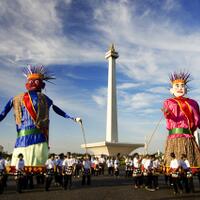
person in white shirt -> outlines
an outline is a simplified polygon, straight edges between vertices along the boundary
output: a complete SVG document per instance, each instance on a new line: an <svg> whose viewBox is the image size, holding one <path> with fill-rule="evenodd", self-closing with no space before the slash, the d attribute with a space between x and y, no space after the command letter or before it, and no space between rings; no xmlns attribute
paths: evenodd
<svg viewBox="0 0 200 200"><path fill-rule="evenodd" d="M110 156L106 162L108 170L108 175L109 175L113 176L114 170L114 165L113 160Z"/></svg>
<svg viewBox="0 0 200 200"><path fill-rule="evenodd" d="M158 158L153 155L153 185L156 190L160 189L159 188L158 178L160 171L160 162Z"/></svg>
<svg viewBox="0 0 200 200"><path fill-rule="evenodd" d="M117 179L119 176L119 169L120 163L118 158L116 157L114 161L114 174L116 177Z"/></svg>
<svg viewBox="0 0 200 200"><path fill-rule="evenodd" d="M146 189L149 191L155 191L155 190L153 187L152 189L153 177L152 173L153 169L153 156L147 155L146 159L144 163L144 170L146 173L146 181L147 181L145 185L146 185L145 188Z"/></svg>
<svg viewBox="0 0 200 200"><path fill-rule="evenodd" d="M171 179L173 184L174 194L177 194L179 189L180 193L184 192L183 191L183 187L180 181L180 173L179 171L181 166L180 165L180 161L176 159L176 157L174 153L172 152L170 155L172 159L170 163L170 167Z"/></svg>
<svg viewBox="0 0 200 200"><path fill-rule="evenodd" d="M94 167L94 176L98 176L99 174L99 158L98 157L94 157L93 163Z"/></svg>
<svg viewBox="0 0 200 200"><path fill-rule="evenodd" d="M16 182L16 186L17 192L21 193L22 192L22 188L24 188L26 186L24 174L25 167L25 163L23 158L23 154L21 152L18 156L18 160L17 160L15 168L16 172L16 178L15 176Z"/></svg>
<svg viewBox="0 0 200 200"><path fill-rule="evenodd" d="M61 152L56 160L56 166L55 181L55 185L58 186L63 186L63 179L62 170L62 166L64 159L64 154L62 153Z"/></svg>
<svg viewBox="0 0 200 200"><path fill-rule="evenodd" d="M7 167L11 166L11 161L10 156L7 156L5 160L5 167L6 167L9 166Z"/></svg>
<svg viewBox="0 0 200 200"><path fill-rule="evenodd" d="M63 168L64 182L63 186L65 190L66 190L69 185L69 189L71 189L72 185L72 179L73 171L75 164L75 159L71 156L71 152L68 152L65 159L64 160L62 166Z"/></svg>
<svg viewBox="0 0 200 200"><path fill-rule="evenodd" d="M91 165L92 167L91 156L87 154L86 154L84 158L82 163L83 169L82 181L82 185L86 185L85 184L87 178L87 185L90 185L91 183Z"/></svg>
<svg viewBox="0 0 200 200"><path fill-rule="evenodd" d="M74 177L80 178L78 177L80 177L80 173L82 168L82 163L80 159L81 158L75 158L75 164Z"/></svg>
<svg viewBox="0 0 200 200"><path fill-rule="evenodd" d="M101 157L99 159L99 167L100 169L99 174L100 174L104 175L105 163L105 159L103 155L101 155Z"/></svg>
<svg viewBox="0 0 200 200"><path fill-rule="evenodd" d="M192 172L190 168L190 164L188 160L186 155L184 154L182 154L181 157L180 164L182 171L182 177L181 175L182 180L185 190L186 193L194 192L193 176Z"/></svg>
<svg viewBox="0 0 200 200"><path fill-rule="evenodd" d="M49 154L49 157L45 164L46 170L45 185L45 190L48 191L50 186L51 186L51 181L52 183L54 172L55 174L56 165L55 158L55 154L51 154L50 156Z"/></svg>
<svg viewBox="0 0 200 200"><path fill-rule="evenodd" d="M50 155L49 156L49 157L45 164L47 170L53 170L54 171L56 166L55 157L55 156L56 155L52 154Z"/></svg>
<svg viewBox="0 0 200 200"><path fill-rule="evenodd" d="M134 156L133 161L133 171L134 183L134 187L135 189L139 188L142 184L142 178L141 165L141 161L139 157L139 155L137 152Z"/></svg>
<svg viewBox="0 0 200 200"><path fill-rule="evenodd" d="M130 176L129 171L130 173L130 161L129 156L126 156L125 159L125 177L129 177Z"/></svg>

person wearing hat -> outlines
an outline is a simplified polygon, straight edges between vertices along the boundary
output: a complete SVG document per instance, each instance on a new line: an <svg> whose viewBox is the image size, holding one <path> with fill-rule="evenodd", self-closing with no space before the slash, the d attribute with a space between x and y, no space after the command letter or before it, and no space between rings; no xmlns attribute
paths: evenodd
<svg viewBox="0 0 200 200"><path fill-rule="evenodd" d="M51 107L57 114L65 118L81 123L81 119L72 117L67 114L57 106L54 103L49 97L42 93L42 91L45 87L45 81L50 82L50 80L55 79L53 75L47 71L44 66L32 66L28 65L24 70L24 74L27 79L26 85L27 92L20 94L9 100L4 109L0 115L0 122L5 118L9 111L13 108L16 124L17 133L17 137L12 157L11 166L15 166L17 161L17 157L19 153L23 153L26 166L44 166L46 161L48 157L48 151L49 147L48 142L49 138L49 111Z"/></svg>
<svg viewBox="0 0 200 200"><path fill-rule="evenodd" d="M200 117L199 106L197 102L191 98L185 97L187 93L188 89L188 83L191 79L190 78L190 73L181 72L179 73L174 73L170 75L171 88L170 91L173 97L165 100L163 106L162 110L166 119L166 126L169 132L169 134L167 138L164 156L165 167L169 167L172 159L170 155L171 151L175 154L177 159L180 161L182 154L185 154L192 168L196 169L194 168L200 167L200 150L195 140L194 133L195 129L200 128Z"/></svg>

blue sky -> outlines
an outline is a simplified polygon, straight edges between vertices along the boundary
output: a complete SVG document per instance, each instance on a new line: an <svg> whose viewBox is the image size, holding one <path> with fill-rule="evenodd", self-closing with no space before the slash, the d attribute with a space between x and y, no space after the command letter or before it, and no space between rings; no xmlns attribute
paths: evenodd
<svg viewBox="0 0 200 200"><path fill-rule="evenodd" d="M118 129L120 142L143 143L145 138L149 138L152 133L162 114L160 110L164 99L170 97L168 76L171 72L183 69L192 73L193 80L190 84L191 89L188 96L200 101L199 79L200 65L200 24L199 17L200 2L196 0L191 1L185 0L80 0L18 0L10 1L2 0L0 4L0 86L0 110L2 110L7 101L12 97L24 91L25 79L22 74L22 68L29 64L43 64L56 75L55 85L48 83L45 92L55 103L72 116L80 116L83 120L85 128L87 142L99 142L105 140L106 124L107 68L108 64L104 56L112 42L119 54L117 61ZM51 111L50 138L51 151L58 152L65 152L69 151L80 152L80 144L84 143L80 127L71 121L62 118ZM15 125L12 112L10 112L5 120L0 123L0 143L4 145L6 151L12 151L16 137ZM152 152L164 149L164 145L167 135L166 127L163 119L148 148Z"/></svg>

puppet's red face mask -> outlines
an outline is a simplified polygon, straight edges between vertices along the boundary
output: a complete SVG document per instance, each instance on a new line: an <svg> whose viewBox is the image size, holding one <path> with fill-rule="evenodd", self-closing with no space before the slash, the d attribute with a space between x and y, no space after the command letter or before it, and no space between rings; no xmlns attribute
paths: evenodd
<svg viewBox="0 0 200 200"><path fill-rule="evenodd" d="M41 79L28 79L28 80L25 86L27 87L25 88L29 91L41 91L43 88L44 90L45 84Z"/></svg>

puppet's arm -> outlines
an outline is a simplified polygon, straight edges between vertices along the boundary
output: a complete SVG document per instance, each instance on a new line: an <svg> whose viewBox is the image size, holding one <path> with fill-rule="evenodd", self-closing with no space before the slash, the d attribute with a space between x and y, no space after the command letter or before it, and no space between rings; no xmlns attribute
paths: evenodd
<svg viewBox="0 0 200 200"><path fill-rule="evenodd" d="M67 118L71 119L76 122L82 122L82 121L80 118L76 118L72 117L67 114L57 106L55 105L52 106L52 107L55 112L59 115L65 118Z"/></svg>
<svg viewBox="0 0 200 200"><path fill-rule="evenodd" d="M2 121L6 116L11 109L13 105L13 99L11 98L6 105L0 115L0 121Z"/></svg>
<svg viewBox="0 0 200 200"><path fill-rule="evenodd" d="M167 101L165 101L163 105L163 108L161 110L163 113L166 119L175 119L176 118L173 112L169 107L169 102Z"/></svg>

